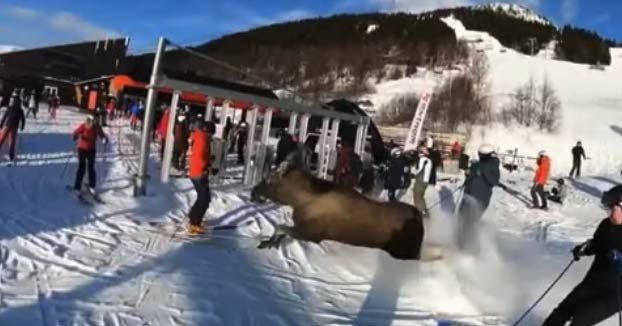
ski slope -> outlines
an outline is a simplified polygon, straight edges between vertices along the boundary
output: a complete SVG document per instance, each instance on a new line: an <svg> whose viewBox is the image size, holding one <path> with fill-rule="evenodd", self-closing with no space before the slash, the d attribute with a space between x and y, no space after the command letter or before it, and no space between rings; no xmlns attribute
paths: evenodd
<svg viewBox="0 0 622 326"><path fill-rule="evenodd" d="M248 190L233 183L213 189L214 197L208 215L210 225L243 225L232 235L210 241L182 242L167 229L181 224L194 197L189 180L177 179L167 186L151 179L147 198L132 198L131 176L136 170L138 135L122 123L113 123L106 130L112 141L108 147L101 147L97 165L99 186L106 204L91 207L79 203L64 187L72 182L76 167L70 135L70 129L84 119L83 115L65 107L60 110L58 122L29 120L20 142L17 166L0 166L0 325L403 325L463 325L505 325L524 309L569 258L568 250L573 244L589 236L598 221L596 189L605 189L611 182L586 178L573 194L572 203L563 209L554 208L549 212L534 212L527 209L521 199L498 191L486 219L490 223L482 256L473 257L456 254L448 245L454 220L450 216L457 198L445 201L433 209L433 222L428 227L428 240L446 245L446 258L438 263L398 262L382 252L327 242L318 245L294 241L280 249L256 250L248 237L272 233L274 224L288 223L289 209L272 206L257 206L248 202ZM577 281L587 264L574 270L542 306L544 312ZM456 183L446 182L427 194L431 203L455 189ZM523 194L529 183L528 176L504 176ZM154 156L150 174L157 175L158 164Z"/></svg>

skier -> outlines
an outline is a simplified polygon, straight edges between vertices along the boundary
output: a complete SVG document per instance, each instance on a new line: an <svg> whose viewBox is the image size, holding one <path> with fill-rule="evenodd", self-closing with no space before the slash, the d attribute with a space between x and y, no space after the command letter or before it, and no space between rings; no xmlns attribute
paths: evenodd
<svg viewBox="0 0 622 326"><path fill-rule="evenodd" d="M11 161L15 162L15 150L18 132L18 128L23 131L25 127L25 118L17 92L14 91L9 101L8 107L0 123L0 149L8 138L9 144L9 156Z"/></svg>
<svg viewBox="0 0 622 326"><path fill-rule="evenodd" d="M584 149L583 149L581 141L578 141L575 147L572 148L573 164L572 168L569 175L571 179L573 176L580 177L581 173L581 168L582 158L586 160L586 157Z"/></svg>
<svg viewBox="0 0 622 326"><path fill-rule="evenodd" d="M550 159L547 155L546 151L542 150L538 154L537 164L538 166L534 178L534 184L531 190L531 192L533 203L533 208L537 208L545 210L548 209L547 198L545 193L544 188L548 180L550 169L551 163Z"/></svg>
<svg viewBox="0 0 622 326"><path fill-rule="evenodd" d="M405 187L407 175L410 173L410 170L401 154L403 154L399 148L393 148L390 153L391 157L388 162L387 173L386 171L385 187L388 192L388 198L390 202L396 202L399 198L396 197L396 191Z"/></svg>
<svg viewBox="0 0 622 326"><path fill-rule="evenodd" d="M375 179L374 166L374 158L371 152L371 146L367 143L361 156L362 168L362 174L359 182L359 186L361 189L362 194L369 194L373 190L374 186Z"/></svg>
<svg viewBox="0 0 622 326"><path fill-rule="evenodd" d="M130 125L132 130L136 130L140 119L140 110L138 102L134 102L131 107L130 110L131 115L130 120Z"/></svg>
<svg viewBox="0 0 622 326"><path fill-rule="evenodd" d="M38 100L36 97L36 91L33 89L27 101L27 107L28 109L26 114L26 118L29 117L30 113L32 113L36 121L37 117L38 109Z"/></svg>
<svg viewBox="0 0 622 326"><path fill-rule="evenodd" d="M285 160L290 153L297 150L297 143L294 141L293 136L287 133L284 129L280 131L280 138L277 144L276 155L275 165L278 166Z"/></svg>
<svg viewBox="0 0 622 326"><path fill-rule="evenodd" d="M99 137L106 145L109 140L99 124L95 123L91 116L87 116L86 121L77 127L73 132L73 138L77 143L77 151L79 162L78 168L73 189L76 193L80 193L82 190L82 182L86 167L88 167L88 177L89 185L88 190L91 195L95 195L96 179L95 165L96 153L96 143Z"/></svg>
<svg viewBox="0 0 622 326"><path fill-rule="evenodd" d="M584 278L549 315L544 322L542 326L562 326L571 321L570 325L587 326L595 325L607 319L619 311L618 291L621 291L619 282L620 274L619 268L621 263L619 253L622 249L622 186L618 185L613 187L602 195L601 203L608 208L608 217L602 220L591 239L575 247L572 251L575 260L579 260L583 256L595 256L591 266Z"/></svg>
<svg viewBox="0 0 622 326"><path fill-rule="evenodd" d="M419 157L417 161L415 171L414 169L415 183L413 191L414 206L421 212L424 217L429 217L429 213L427 209L427 205L425 199L425 192L429 184L432 167L432 163L428 156L429 154L427 147L421 145L418 150Z"/></svg>
<svg viewBox="0 0 622 326"><path fill-rule="evenodd" d="M432 167L430 179L430 184L432 185L436 185L437 181L437 171L440 167L441 171L443 169L443 165L442 154L438 146L438 144L434 144L431 151L430 152L430 159L432 163Z"/></svg>
<svg viewBox="0 0 622 326"><path fill-rule="evenodd" d="M174 130L174 143L172 163L173 167L179 171L184 171L186 164L186 154L188 147L188 143L189 133L187 120L185 114L180 114L177 119Z"/></svg>
<svg viewBox="0 0 622 326"><path fill-rule="evenodd" d="M162 161L164 158L164 152L167 135L168 123L170 116L170 108L166 107L163 112L158 121L158 128L155 132L160 141L160 157Z"/></svg>
<svg viewBox="0 0 622 326"><path fill-rule="evenodd" d="M547 196L549 200L562 204L567 196L567 187L565 184L564 179L560 178L557 181L557 187L555 187L551 190L551 194Z"/></svg>
<svg viewBox="0 0 622 326"><path fill-rule="evenodd" d="M339 144L337 151L337 160L335 168L335 179L337 184L344 185L348 182L349 176L352 172L350 169L352 157L354 153L352 149L348 146L344 144Z"/></svg>
<svg viewBox="0 0 622 326"><path fill-rule="evenodd" d="M248 126L246 122L241 122L238 129L237 134L237 146L238 164L242 165L245 163L244 158L244 150L247 142L248 132Z"/></svg>
<svg viewBox="0 0 622 326"><path fill-rule="evenodd" d="M464 187L464 195L459 207L458 214L459 219L458 222L459 227L458 232L458 246L462 249L470 248L477 251L477 226L480 221L482 216L489 205L494 186L499 186L500 174L499 167L500 163L498 159L494 154L494 150L491 145L484 144L478 149L479 161L472 164L467 172Z"/></svg>
<svg viewBox="0 0 622 326"><path fill-rule="evenodd" d="M216 129L212 122L206 122L202 119L196 122L194 130L191 132L189 153L188 154L190 162L188 175L192 182L195 190L197 194L197 198L193 204L189 213L189 223L187 226L187 233L190 235L196 235L205 233L205 228L202 222L206 211L209 207L211 199L209 184L210 150L210 139Z"/></svg>
<svg viewBox="0 0 622 326"><path fill-rule="evenodd" d="M56 120L56 112L60 105L60 99L58 95L56 90L50 92L50 96L48 99L48 110L50 114L50 119Z"/></svg>

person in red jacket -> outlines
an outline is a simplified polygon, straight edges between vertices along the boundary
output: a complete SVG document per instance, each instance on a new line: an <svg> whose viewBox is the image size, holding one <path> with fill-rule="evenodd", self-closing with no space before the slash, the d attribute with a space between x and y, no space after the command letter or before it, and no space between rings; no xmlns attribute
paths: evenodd
<svg viewBox="0 0 622 326"><path fill-rule="evenodd" d="M108 138L99 125L94 123L92 117L88 116L85 122L76 128L73 133L73 139L77 141L77 150L79 161L78 169L76 175L74 186L74 190L78 192L82 190L82 182L84 175L86 166L88 165L89 188L89 192L95 193L96 179L95 169L96 143L99 137L104 143L108 143Z"/></svg>
<svg viewBox="0 0 622 326"><path fill-rule="evenodd" d="M165 108L165 110L162 115L162 116L159 121L158 127L156 131L156 133L160 141L161 146L160 147L160 157L162 161L164 157L164 151L167 134L168 125L170 114L170 110L169 108Z"/></svg>
<svg viewBox="0 0 622 326"><path fill-rule="evenodd" d="M531 190L531 192L533 203L533 208L548 209L547 201L547 197L545 192L544 187L547 183L550 171L551 162L546 152L543 150L539 152L539 156L537 162L538 167L535 174L534 180L534 184Z"/></svg>
<svg viewBox="0 0 622 326"><path fill-rule="evenodd" d="M209 185L210 149L210 139L216 129L213 123L200 120L196 122L195 127L190 136L190 146L188 155L189 159L189 168L188 175L192 183L197 194L197 197L190 210L189 215L189 223L187 227L187 234L194 235L205 233L205 228L202 222L205 214L210 205L211 197Z"/></svg>

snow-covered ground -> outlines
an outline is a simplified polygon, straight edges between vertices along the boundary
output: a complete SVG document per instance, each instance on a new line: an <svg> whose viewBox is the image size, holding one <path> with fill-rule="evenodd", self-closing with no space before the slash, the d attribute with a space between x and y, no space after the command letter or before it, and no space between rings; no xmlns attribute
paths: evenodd
<svg viewBox="0 0 622 326"><path fill-rule="evenodd" d="M257 250L248 236L272 233L273 225L288 222L288 210L270 206L257 206L249 202L247 188L233 184L216 187L208 216L210 225L242 224L236 237L220 238L210 241L182 242L167 229L181 224L194 197L189 180L177 179L167 186L151 179L147 198L132 198L131 176L136 170L138 135L129 130L126 123L114 123L107 130L113 142L106 148L101 147L97 165L99 185L106 204L90 207L80 203L64 188L72 181L76 166L69 130L83 119L83 115L63 107L56 122L30 120L19 144L19 164L0 167L0 325L408 325L438 325L445 321L454 321L450 325L505 325L528 305L569 259L568 249L575 243L589 236L602 214L597 207L598 192L620 180L596 177L578 181L570 203L563 208L554 207L548 212L535 212L527 209L522 201L530 180L527 176L503 176L506 182L523 196L496 191L494 202L486 217L490 227L482 255L477 257L458 255L447 246L445 260L429 263L395 261L382 252L328 242L318 245L295 241L277 250ZM433 221L428 230L428 241L446 243L454 221L450 216L456 200L448 200L433 209ZM580 276L587 265L583 262L553 292L534 316L535 321L561 297ZM430 204L455 189L456 184L447 181L428 193ZM158 163L151 165L151 175L158 175Z"/></svg>

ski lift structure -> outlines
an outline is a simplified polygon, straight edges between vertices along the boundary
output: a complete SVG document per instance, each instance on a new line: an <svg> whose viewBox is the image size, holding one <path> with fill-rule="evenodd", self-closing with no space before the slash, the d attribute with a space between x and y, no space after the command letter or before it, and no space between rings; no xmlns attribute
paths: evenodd
<svg viewBox="0 0 622 326"><path fill-rule="evenodd" d="M235 115L235 109L228 105L234 101L244 101L251 104L245 115L248 130L245 151L245 161L243 182L247 187L258 183L269 169L269 157L273 151L268 144L273 112L289 112L289 125L288 132L303 142L307 137L309 120L313 115L323 119L320 131L317 176L324 179L328 178L329 164L336 155L337 141L341 122L353 123L357 125L354 152L360 155L363 151L370 121L369 117L352 114L337 112L317 103L302 103L291 100L268 98L235 90L170 78L162 72L162 61L168 46L172 46L213 63L218 61L174 43L161 36L158 42L147 95L145 121L142 131L139 166L134 183L134 196L145 196L147 192L147 169L158 91L163 88L173 91L160 178L163 183L169 182L173 145L173 131L181 94L185 92L204 95L206 100L204 119L213 122L216 109L215 103L221 103L219 120L217 124L217 130L223 130L228 119ZM220 156L216 160L223 160L228 150L227 135L223 134L220 138ZM221 168L217 180L221 180L224 169ZM226 68L234 70L237 68L222 64Z"/></svg>

